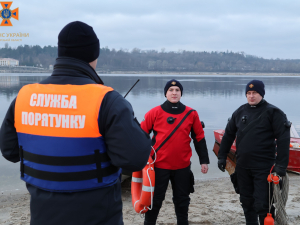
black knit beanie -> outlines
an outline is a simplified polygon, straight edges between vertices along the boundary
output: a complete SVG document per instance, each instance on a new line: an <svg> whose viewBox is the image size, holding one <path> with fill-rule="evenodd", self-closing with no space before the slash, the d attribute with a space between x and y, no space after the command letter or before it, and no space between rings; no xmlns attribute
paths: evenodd
<svg viewBox="0 0 300 225"><path fill-rule="evenodd" d="M169 81L168 81L165 86L164 90L164 94L166 97L166 93L171 86L178 86L180 88L181 92L181 97L183 93L183 87L180 82L174 79L173 79Z"/></svg>
<svg viewBox="0 0 300 225"><path fill-rule="evenodd" d="M82 60L88 63L92 62L99 57L100 47L99 39L97 37L92 27L84 23L79 21L75 21L68 24L62 29L58 36L58 55L59 57L63 56L70 57Z"/></svg>
<svg viewBox="0 0 300 225"><path fill-rule="evenodd" d="M265 94L265 86L263 82L259 80L253 80L249 82L246 86L245 94L247 94L248 91L255 91L259 93L263 98Z"/></svg>

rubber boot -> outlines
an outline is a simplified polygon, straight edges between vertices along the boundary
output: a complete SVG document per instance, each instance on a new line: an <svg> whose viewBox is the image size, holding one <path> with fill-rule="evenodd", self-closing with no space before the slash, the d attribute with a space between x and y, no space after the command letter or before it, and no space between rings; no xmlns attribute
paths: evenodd
<svg viewBox="0 0 300 225"><path fill-rule="evenodd" d="M259 215L259 217L260 225L264 225L264 220L267 215Z"/></svg>
<svg viewBox="0 0 300 225"><path fill-rule="evenodd" d="M259 225L258 222L259 221L255 222L246 222L246 225Z"/></svg>
<svg viewBox="0 0 300 225"><path fill-rule="evenodd" d="M177 219L177 225L188 225L188 204L187 206L181 207L176 207L175 205L175 212Z"/></svg>
<svg viewBox="0 0 300 225"><path fill-rule="evenodd" d="M156 223L157 218L161 207L162 205L162 201L153 201L153 205L152 210L148 210L145 214L145 216L144 225L155 225Z"/></svg>
<svg viewBox="0 0 300 225"><path fill-rule="evenodd" d="M177 220L177 225L188 225L188 223L189 225L188 220L181 221Z"/></svg>
<svg viewBox="0 0 300 225"><path fill-rule="evenodd" d="M246 225L259 225L258 222L258 216L256 212L253 207L254 200L255 199L251 198L240 196L240 200L242 204L242 207L244 212L246 223Z"/></svg>
<svg viewBox="0 0 300 225"><path fill-rule="evenodd" d="M246 225L259 225L258 220L258 216L254 210L245 210L244 208L244 213L246 221Z"/></svg>
<svg viewBox="0 0 300 225"><path fill-rule="evenodd" d="M155 222L147 222L145 219L144 224L145 225L155 225L157 223Z"/></svg>
<svg viewBox="0 0 300 225"><path fill-rule="evenodd" d="M152 211L148 210L150 211L146 212L145 216L144 225L155 225L156 223L157 218L159 213L159 210L153 210L155 211L151 210Z"/></svg>

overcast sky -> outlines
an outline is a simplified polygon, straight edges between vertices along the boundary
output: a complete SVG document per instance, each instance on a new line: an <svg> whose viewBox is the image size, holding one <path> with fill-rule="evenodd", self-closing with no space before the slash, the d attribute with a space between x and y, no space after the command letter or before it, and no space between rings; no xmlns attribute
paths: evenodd
<svg viewBox="0 0 300 225"><path fill-rule="evenodd" d="M136 47L145 50L154 49L160 51L163 47L167 51L189 50L196 51L224 51L243 52L265 58L300 59L300 0L168 0L73 0L47 1L33 0L14 0L10 9L19 8L19 21L11 19L13 27L0 27L0 33L29 33L30 37L22 38L22 42L9 42L10 47L27 44L43 46L47 45L56 46L58 33L67 23L78 20L87 23L93 27L100 41L101 47L120 48L131 50ZM4 42L0 40L0 47L4 47Z"/></svg>

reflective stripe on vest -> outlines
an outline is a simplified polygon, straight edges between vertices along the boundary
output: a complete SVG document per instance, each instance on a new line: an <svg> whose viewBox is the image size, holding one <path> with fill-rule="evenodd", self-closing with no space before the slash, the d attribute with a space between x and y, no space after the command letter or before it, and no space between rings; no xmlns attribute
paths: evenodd
<svg viewBox="0 0 300 225"><path fill-rule="evenodd" d="M97 84L76 85L32 84L23 87L20 91L17 97L15 107L15 125L18 135L18 140L20 148L21 172L21 179L39 188L51 191L64 192L78 191L99 188L113 185L119 177L121 170L111 164L110 160L107 154L105 141L99 131L98 118L102 101L106 93L113 90L112 88Z"/></svg>

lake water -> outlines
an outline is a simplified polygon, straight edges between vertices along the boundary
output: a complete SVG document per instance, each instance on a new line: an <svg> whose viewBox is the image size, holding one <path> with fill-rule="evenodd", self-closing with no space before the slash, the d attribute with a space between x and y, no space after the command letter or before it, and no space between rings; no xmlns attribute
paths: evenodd
<svg viewBox="0 0 300 225"><path fill-rule="evenodd" d="M102 73L101 77L106 85L112 87L117 91L124 96L138 78L140 81L129 94L126 98L131 104L139 121L143 120L144 114L152 108L163 103L166 100L163 93L164 86L167 81L174 78L180 81L183 86L183 95L181 99L182 103L195 109L206 126L204 130L210 157L209 172L205 175L202 174L197 155L192 144L193 153L192 162L192 169L196 179L206 179L222 177L227 177L228 173L222 173L217 166L217 159L213 152L214 139L213 130L218 129L224 129L228 119L235 110L241 105L246 103L245 90L245 86L250 80L255 79L261 80L265 83L266 89L265 99L272 104L274 104L285 112L288 118L294 125L298 133L300 133L300 97L299 93L300 87L300 77L272 77L268 76L264 77L244 76L223 76L201 75L201 76L179 75L103 75ZM11 102L16 96L22 86L31 83L35 83L44 79L50 74L2 74L0 77L0 119L1 125L7 110ZM25 186L19 177L19 163L14 164L6 160L0 155L0 191L5 192L13 190L24 190Z"/></svg>

